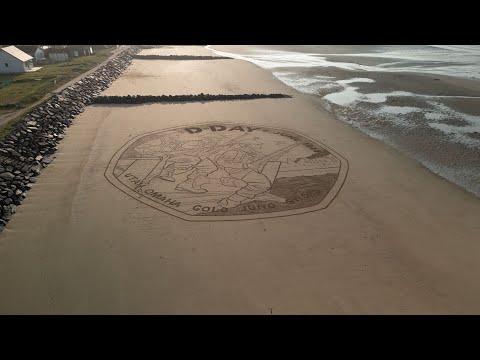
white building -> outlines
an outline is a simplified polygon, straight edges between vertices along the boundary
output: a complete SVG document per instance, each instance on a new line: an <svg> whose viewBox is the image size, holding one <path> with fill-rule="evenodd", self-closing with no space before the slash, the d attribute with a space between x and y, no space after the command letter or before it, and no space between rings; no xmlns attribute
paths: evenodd
<svg viewBox="0 0 480 360"><path fill-rule="evenodd" d="M49 55L49 59L53 62L61 62L68 61L69 59L69 57L67 53L66 52L58 51L52 51L54 52L49 52L48 57Z"/></svg>
<svg viewBox="0 0 480 360"><path fill-rule="evenodd" d="M72 55L72 57L86 56L94 54L93 53L93 51L92 46L86 45L71 45L67 47L69 48L68 49Z"/></svg>
<svg viewBox="0 0 480 360"><path fill-rule="evenodd" d="M29 71L34 71L33 64L33 57L27 54L14 46L8 46L0 49L0 73L21 73Z"/></svg>
<svg viewBox="0 0 480 360"><path fill-rule="evenodd" d="M38 46L34 54L35 58L35 59L37 62L42 60L46 58L44 50L49 47L46 47Z"/></svg>

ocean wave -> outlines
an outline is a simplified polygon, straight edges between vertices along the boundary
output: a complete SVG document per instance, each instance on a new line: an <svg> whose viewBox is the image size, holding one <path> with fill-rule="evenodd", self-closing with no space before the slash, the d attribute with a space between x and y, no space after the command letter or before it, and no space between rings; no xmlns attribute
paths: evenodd
<svg viewBox="0 0 480 360"><path fill-rule="evenodd" d="M271 70L278 68L297 68L332 67L349 71L382 72L407 72L433 74L467 78L480 78L480 46L474 52L474 48L467 48L461 54L459 48L455 51L451 50L457 47L452 45L449 50L440 48L436 46L387 46L381 51L376 50L371 52L334 54L297 52L266 49L262 52L257 49L255 53L240 55L219 51L208 46L206 47L220 55L232 57L252 62L261 67ZM376 65L369 65L361 58L375 58L380 62ZM350 57L356 61L335 61L340 55L342 60ZM381 63L383 58L385 62Z"/></svg>
<svg viewBox="0 0 480 360"><path fill-rule="evenodd" d="M439 48L445 50L453 51L457 53L466 52L479 54L480 52L480 45L428 45L431 47Z"/></svg>
<svg viewBox="0 0 480 360"><path fill-rule="evenodd" d="M474 77L480 75L480 51L470 48L460 49L456 46L440 47L433 46L395 47L389 46L371 53L354 54L360 59L365 56L396 59L379 65L370 65L341 61L328 61L328 54L297 53L267 49L262 52L260 48L253 54L243 55L227 53L212 49L215 53L248 61L272 71L272 74L285 84L303 93L319 96L323 102L323 106L339 118L369 135L394 147L415 159L434 172L480 197L480 160L475 160L475 156L480 150L480 117L454 110L442 102L447 101L478 101L479 96L453 96L420 94L406 91L375 92L364 92L360 88L376 81L368 77L368 71L383 72L400 72L440 74L461 77ZM322 74L321 67L332 67L352 71L352 78L340 79ZM362 77L358 77L358 70L362 70ZM342 58L353 55L342 53ZM397 106L398 101L403 102L403 106ZM462 56L458 56L459 51L463 51ZM309 68L318 68L318 72Z"/></svg>

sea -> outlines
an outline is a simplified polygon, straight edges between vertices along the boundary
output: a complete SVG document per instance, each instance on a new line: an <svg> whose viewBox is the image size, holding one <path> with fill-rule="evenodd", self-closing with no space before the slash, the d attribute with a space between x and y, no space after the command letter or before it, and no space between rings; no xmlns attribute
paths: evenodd
<svg viewBox="0 0 480 360"><path fill-rule="evenodd" d="M300 45L230 46L228 52L220 51L210 44L209 49L220 55L249 61L272 72L279 80L303 93L317 97L321 105L336 117L372 137L394 147L402 153L416 160L433 172L480 197L480 45Z"/></svg>

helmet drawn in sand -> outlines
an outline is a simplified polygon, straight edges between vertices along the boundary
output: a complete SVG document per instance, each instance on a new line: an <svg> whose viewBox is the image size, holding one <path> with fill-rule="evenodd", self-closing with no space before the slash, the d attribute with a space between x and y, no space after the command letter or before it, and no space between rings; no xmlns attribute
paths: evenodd
<svg viewBox="0 0 480 360"><path fill-rule="evenodd" d="M174 175L178 175L190 170L202 160L196 155L206 149L211 149L218 141L217 136L211 136L198 139L184 139L178 134L173 134L173 136L152 140L135 148L136 151L146 155L157 156L163 161L163 166L155 169L142 183L148 184L154 179L160 179L171 182L175 181Z"/></svg>

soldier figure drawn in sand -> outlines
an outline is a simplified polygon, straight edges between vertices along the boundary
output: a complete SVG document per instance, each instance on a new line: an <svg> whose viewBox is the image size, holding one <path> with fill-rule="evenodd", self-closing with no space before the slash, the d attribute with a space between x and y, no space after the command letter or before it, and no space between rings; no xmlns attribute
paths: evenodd
<svg viewBox="0 0 480 360"><path fill-rule="evenodd" d="M150 156L156 156L164 160L162 168L156 168L142 183L149 184L153 179L158 178L171 182L175 181L174 175L178 175L190 170L203 160L197 155L205 149L210 149L215 146L217 142L215 138L208 137L198 140L189 140L183 141L179 140L179 134L175 134L169 137L164 137L147 142L134 148L134 150L143 155Z"/></svg>
<svg viewBox="0 0 480 360"><path fill-rule="evenodd" d="M148 185L154 178L159 178L165 181L175 182L174 175L178 175L193 169L185 181L178 184L175 189L179 191L185 191L197 194L208 192L202 186L209 183L214 179L219 179L224 186L241 188L233 194L219 201L219 205L226 208L234 207L242 203L246 203L261 195L260 199L284 202L283 198L273 195L266 194L271 187L272 183L266 175L258 171L256 162L266 156L260 151L262 144L257 138L245 139L240 139L249 134L245 134L225 145L218 147L217 139L207 138L200 140L179 141L177 136L166 139L162 138L150 141L135 148L136 151L142 154L152 156L160 156L166 159L162 168L152 172L142 183Z"/></svg>
<svg viewBox="0 0 480 360"><path fill-rule="evenodd" d="M106 173L107 178L116 186L138 200L158 209L188 220L195 220L246 219L289 215L326 207L338 192L345 178L347 166L346 161L322 145L291 130L233 125L229 127L215 124L172 129L145 134L131 140L113 158Z"/></svg>

